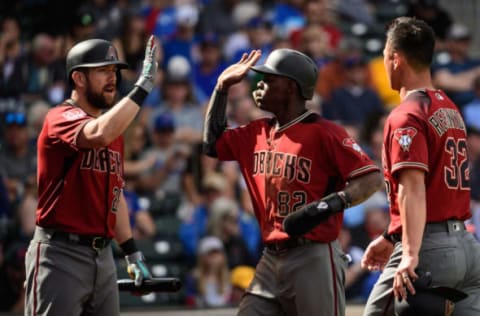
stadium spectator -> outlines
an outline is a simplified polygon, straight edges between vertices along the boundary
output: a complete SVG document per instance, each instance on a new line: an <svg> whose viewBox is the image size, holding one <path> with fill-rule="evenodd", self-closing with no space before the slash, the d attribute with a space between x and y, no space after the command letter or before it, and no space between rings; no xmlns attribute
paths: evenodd
<svg viewBox="0 0 480 316"><path fill-rule="evenodd" d="M43 122L47 113L51 107L49 103L44 100L39 100L34 102L29 106L27 114L27 118L29 133L29 140L32 145L36 146L36 140L42 128Z"/></svg>
<svg viewBox="0 0 480 316"><path fill-rule="evenodd" d="M237 202L231 199L223 197L215 199L210 209L207 224L207 234L218 237L222 242L224 246L230 269L240 265L245 265L254 266L258 257L258 250L260 246L260 241L258 237L253 246L254 253L250 253L246 241L249 236L242 234L240 215L241 211ZM259 236L259 230L254 235Z"/></svg>
<svg viewBox="0 0 480 316"><path fill-rule="evenodd" d="M129 181L127 179L124 191L125 199L128 206L130 224L132 228L132 233L135 240L145 239L149 239L154 237L156 233L156 227L154 223L153 219L148 209L149 204L147 199L141 199L136 193L131 185L129 185Z"/></svg>
<svg viewBox="0 0 480 316"><path fill-rule="evenodd" d="M53 37L45 33L39 33L34 38L32 42L31 50L19 60L18 70L22 72L20 78L11 77L21 81L22 85L21 97L27 102L31 102L43 99L47 100L51 103L58 103L62 101L65 95L64 89L66 88L64 67L61 61L57 57L55 53L55 42Z"/></svg>
<svg viewBox="0 0 480 316"><path fill-rule="evenodd" d="M446 54L438 54L432 66L433 78L435 84L438 88L443 89L456 105L462 110L464 105L472 101L475 97L474 93L472 89L474 79L480 74L480 58L470 57L470 52L472 36L468 27L463 24L455 23L448 29L446 40Z"/></svg>
<svg viewBox="0 0 480 316"><path fill-rule="evenodd" d="M0 166L4 169L7 189L9 193L9 198L10 202L16 205L21 201L26 185L36 183L36 149L29 141L26 115L21 112L9 112L5 115L3 123L5 126L5 143L0 152Z"/></svg>
<svg viewBox="0 0 480 316"><path fill-rule="evenodd" d="M315 26L327 35L328 50L334 53L337 49L343 36L342 32L336 25L336 17L333 8L331 5L331 1L327 0L304 0L302 6L303 14L306 20L302 26L302 27L292 32L290 39L293 47L298 49L301 41L302 35L306 27Z"/></svg>
<svg viewBox="0 0 480 316"><path fill-rule="evenodd" d="M153 34L160 39L161 42L168 39L175 33L176 29L176 9L171 0L153 0L144 2L142 7L140 11L146 22L146 30L147 34Z"/></svg>
<svg viewBox="0 0 480 316"><path fill-rule="evenodd" d="M323 101L328 101L331 97L334 90L344 85L347 79L346 76L347 70L345 66L348 65L348 61L364 58L363 53L362 42L358 39L354 37L343 37L335 54L333 59L332 59L323 67L319 71L318 77L321 78L317 81L316 92L319 94ZM367 86L371 86L371 80L370 75L366 78Z"/></svg>
<svg viewBox="0 0 480 316"><path fill-rule="evenodd" d="M205 104L208 100L208 98L215 86L217 77L225 68L222 55L220 39L213 33L206 33L199 40L199 55L198 61L196 61L193 67L193 80L194 84L198 89L197 94L198 100L201 105Z"/></svg>
<svg viewBox="0 0 480 316"><path fill-rule="evenodd" d="M97 26L94 13L92 11L88 6L80 6L74 13L73 19L71 22L68 33L65 39L64 49L66 53L72 46L81 41L93 38L96 36Z"/></svg>
<svg viewBox="0 0 480 316"><path fill-rule="evenodd" d="M197 263L191 274L186 281L186 295L187 305L198 307L217 307L228 306L230 303L231 290L230 277L227 260L222 243L217 237L211 236L206 236L200 242L198 248L198 254Z"/></svg>
<svg viewBox="0 0 480 316"><path fill-rule="evenodd" d="M0 78L0 98L13 97L18 98L23 91L21 76L22 76L20 59L25 52L24 44L21 41L21 30L18 20L12 16L6 16L1 20L0 39L0 68L2 71Z"/></svg>
<svg viewBox="0 0 480 316"><path fill-rule="evenodd" d="M376 112L369 116L366 120L360 132L360 142L362 147L369 157L376 162L380 168L382 164L383 132L385 119L388 113L386 112L382 113Z"/></svg>
<svg viewBox="0 0 480 316"><path fill-rule="evenodd" d="M409 4L408 9L407 16L413 16L423 20L432 27L436 35L437 39L437 45L441 45L446 38L449 29L453 22L453 20L449 12L444 9L440 5L438 0L409 0Z"/></svg>
<svg viewBox="0 0 480 316"><path fill-rule="evenodd" d="M376 91L369 87L368 83L369 73L367 62L362 56L354 57L344 60L343 65L345 72L345 83L332 91L331 97L324 102L322 106L323 112L323 116L328 119L341 122L345 124L356 126L359 130L364 125L369 116L375 113L383 113L384 109L383 105Z"/></svg>
<svg viewBox="0 0 480 316"><path fill-rule="evenodd" d="M239 0L211 0L203 9L200 14L198 29L199 34L206 34L210 32L217 34L222 42L229 36L237 31L238 27L233 18L233 13L236 7L241 1Z"/></svg>
<svg viewBox="0 0 480 316"><path fill-rule="evenodd" d="M201 119L203 111L197 102L195 95L195 88L191 79L192 77L191 68L187 60L181 56L176 56L171 58L167 66L166 73L162 89L164 96L163 102L155 107L144 107L142 115L149 126L152 126L154 118L161 114L168 112L173 116L175 125L175 141L192 145L200 142L203 123Z"/></svg>
<svg viewBox="0 0 480 316"><path fill-rule="evenodd" d="M119 59L123 60L130 66L122 72L122 81L120 84L120 92L123 93L130 91L142 67L143 58L144 58L145 45L147 38L147 34L145 30L145 20L138 14L128 14L123 17L121 21L119 35L112 40L112 44L117 48Z"/></svg>
<svg viewBox="0 0 480 316"><path fill-rule="evenodd" d="M182 194L182 190L181 175L185 167L187 157L190 153L188 146L184 146L180 144L176 144L174 136L176 128L176 124L173 116L169 113L163 113L156 116L154 120L154 124L151 132L152 146L146 149L143 153L141 159L150 159L151 155L156 158L154 166L140 175L136 184L136 189L141 193L160 203L162 199L172 198Z"/></svg>
<svg viewBox="0 0 480 316"><path fill-rule="evenodd" d="M206 235L208 216L209 218L210 209L215 200L221 196L225 196L225 192L228 191L228 183L220 172L210 172L212 173L205 174L202 180L202 186L203 202L195 207L193 211L189 214L184 214L179 231L179 236L186 254L189 259L193 259L195 257L199 240Z"/></svg>
<svg viewBox="0 0 480 316"><path fill-rule="evenodd" d="M467 129L467 143L469 154L470 161L469 162L470 177L471 193L471 201L472 219L475 230L475 235L478 240L480 240L480 129L472 126L468 126Z"/></svg>
<svg viewBox="0 0 480 316"><path fill-rule="evenodd" d="M257 16L250 19L246 24L244 28L244 31L247 37L247 45L241 48L234 53L231 62L236 62L241 59L242 54L248 51L257 49L261 50L264 55L260 60L260 62L263 62L267 55L271 52L273 48L274 36L273 29L271 24L261 16Z"/></svg>
<svg viewBox="0 0 480 316"><path fill-rule="evenodd" d="M377 22L376 20L374 8L372 8L371 1L365 0L344 0L340 1L334 1L335 8L333 9L338 12L339 18L346 22L350 24L359 23L365 24L369 27L375 27Z"/></svg>
<svg viewBox="0 0 480 316"><path fill-rule="evenodd" d="M303 5L304 0L286 0L284 1L275 1L272 10L272 21L274 29L276 33L279 37L285 38L289 38L294 31L301 29L305 25L306 21L306 17L304 16Z"/></svg>
<svg viewBox="0 0 480 316"><path fill-rule="evenodd" d="M474 79L473 84L473 91L475 96L473 100L464 106L462 112L466 126L471 126L475 128L480 130L480 75Z"/></svg>
<svg viewBox="0 0 480 316"><path fill-rule="evenodd" d="M190 66L192 66L196 57L196 49L195 26L197 25L199 12L197 6L190 4L184 4L177 6L175 15L176 23L176 29L174 33L171 37L162 41L162 45L164 57L163 62L163 66L166 67L170 59L174 56L182 56L188 60Z"/></svg>
<svg viewBox="0 0 480 316"><path fill-rule="evenodd" d="M306 26L302 33L299 49L315 61L316 65L320 70L331 59L332 53L328 41L328 34L316 25L309 25L311 26Z"/></svg>

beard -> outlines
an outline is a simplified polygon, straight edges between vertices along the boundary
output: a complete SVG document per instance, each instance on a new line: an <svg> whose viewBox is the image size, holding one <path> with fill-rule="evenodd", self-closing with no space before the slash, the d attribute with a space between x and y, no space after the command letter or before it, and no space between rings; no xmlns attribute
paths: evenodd
<svg viewBox="0 0 480 316"><path fill-rule="evenodd" d="M89 103L93 106L100 109L108 109L112 107L114 103L115 99L114 97L110 100L109 100L103 95L94 91L89 82L87 89L86 90L86 98Z"/></svg>

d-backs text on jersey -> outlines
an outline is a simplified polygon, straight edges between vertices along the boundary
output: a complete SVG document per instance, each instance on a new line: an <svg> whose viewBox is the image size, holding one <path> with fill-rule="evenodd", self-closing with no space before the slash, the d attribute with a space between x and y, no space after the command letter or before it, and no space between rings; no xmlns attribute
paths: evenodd
<svg viewBox="0 0 480 316"><path fill-rule="evenodd" d="M108 168L111 174L115 174L121 177L122 175L121 155L119 152L108 149L108 158L106 152L107 152L105 148L97 148L93 149L90 149L83 151L82 160L80 166L81 169L85 169L92 170L105 173Z"/></svg>
<svg viewBox="0 0 480 316"><path fill-rule="evenodd" d="M295 179L300 182L306 183L310 183L312 162L310 159L293 154L280 152L260 151L256 151L254 154L254 160L253 175L266 174L285 178L289 181Z"/></svg>

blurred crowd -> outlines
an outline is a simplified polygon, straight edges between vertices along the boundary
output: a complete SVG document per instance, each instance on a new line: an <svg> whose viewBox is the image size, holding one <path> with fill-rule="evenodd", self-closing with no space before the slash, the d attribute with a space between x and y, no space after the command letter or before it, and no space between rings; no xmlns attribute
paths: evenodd
<svg viewBox="0 0 480 316"><path fill-rule="evenodd" d="M384 118L399 101L398 93L391 90L384 72L382 54L385 22L398 15L418 16L434 27L438 39L432 75L437 87L445 90L461 109L469 131L470 173L473 218L467 226L480 237L480 58L471 55L472 31L461 21L457 21L435 0L249 0L92 0L87 1L24 1L0 6L0 311L22 311L23 305L24 255L35 226L36 194L36 139L47 111L70 96L70 88L66 80L65 57L70 47L81 40L98 37L112 41L129 68L122 72L119 98L130 90L140 71L147 37L154 33L159 44L159 71L156 87L144 102L141 112L125 134L125 191L135 238L140 241L155 276L177 275L184 280L184 290L172 303L193 307L235 306L253 275L253 270L262 252L260 232L242 175L236 163L223 163L200 154L204 111L219 74L230 64L238 61L242 53L255 49L262 49L262 61L275 48L289 47L302 51L311 57L320 68L315 98L307 104L310 108L343 125L380 166ZM340 242L351 260L346 277L347 300L361 302L365 300L378 275L361 270L360 261L366 245L386 228L389 222L388 207L385 192L379 192L359 206L346 210ZM254 119L270 115L256 108L250 94L260 77L253 74L231 89L228 98L229 127L240 126Z"/></svg>

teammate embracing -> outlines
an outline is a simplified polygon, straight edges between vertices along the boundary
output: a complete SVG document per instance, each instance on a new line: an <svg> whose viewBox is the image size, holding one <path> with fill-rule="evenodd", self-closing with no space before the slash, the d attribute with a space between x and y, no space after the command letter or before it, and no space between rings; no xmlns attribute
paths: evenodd
<svg viewBox="0 0 480 316"><path fill-rule="evenodd" d="M384 129L383 167L389 196L391 221L388 231L369 244L361 264L370 270L384 269L371 293L363 315L394 315L394 303L415 295L415 283L421 271L431 273L433 286L451 287L468 293L467 298L457 303L453 315L467 316L480 315L480 245L465 228L464 221L470 217L470 193L466 128L458 108L443 92L433 87L430 71L435 42L434 32L425 22L414 18L401 17L394 20L388 27L384 55L384 62L392 88L400 92L402 103L392 111L386 121ZM445 307L445 315L451 315L451 307ZM414 315L424 315L417 311Z"/></svg>
<svg viewBox="0 0 480 316"><path fill-rule="evenodd" d="M311 59L298 51L287 49L279 49L272 52L263 66L254 66L262 54L255 50L243 55L240 61L226 69L219 77L206 114L204 137L204 150L207 155L223 160L237 160L251 195L256 217L261 228L265 249L257 267L255 277L240 304L238 314L242 316L315 315L345 315L344 275L347 264L345 256L336 240L341 226L343 209L364 200L381 187L383 182L379 170L343 128L306 109L305 101L312 98L317 76L317 68ZM260 119L234 129L227 129L225 115L228 89L246 76L250 68L264 75L253 95L256 103L261 109L275 114L273 119ZM287 234L282 225L288 214L301 214L292 224L286 223Z"/></svg>
<svg viewBox="0 0 480 316"><path fill-rule="evenodd" d="M66 62L68 79L73 89L70 99L50 110L45 119L38 141L38 203L35 233L26 256L26 288L25 315L119 315L119 304L115 264L109 243L114 237L125 253L129 271L139 287L144 279L151 277L142 255L137 249L132 238L126 201L123 195L123 141L122 134L135 117L145 97L152 90L157 68L153 35L147 43L142 73L129 95L114 104L121 69L128 66L119 60L115 49L110 42L99 39L92 39L81 42L72 47L67 56Z"/></svg>

